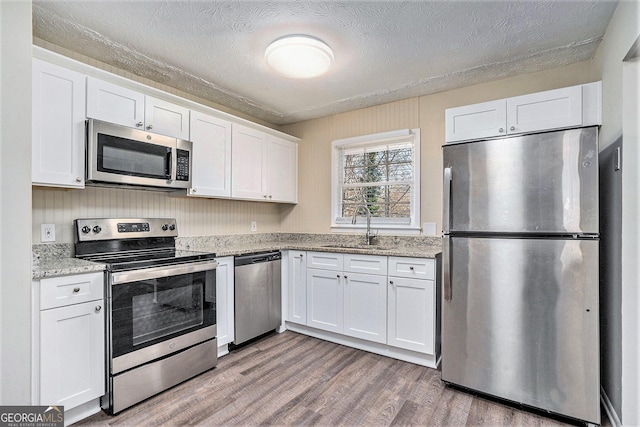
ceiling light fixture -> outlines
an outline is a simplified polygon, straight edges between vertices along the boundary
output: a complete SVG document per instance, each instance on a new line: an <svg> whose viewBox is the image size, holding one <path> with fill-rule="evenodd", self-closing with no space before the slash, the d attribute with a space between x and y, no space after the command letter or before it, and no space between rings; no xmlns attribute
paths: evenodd
<svg viewBox="0 0 640 427"><path fill-rule="evenodd" d="M333 62L334 58L333 52L329 46L320 40L311 36L301 35L291 35L277 39L268 46L265 52L265 57L268 65L277 72L287 77L294 78L312 78L323 74L329 69Z"/></svg>

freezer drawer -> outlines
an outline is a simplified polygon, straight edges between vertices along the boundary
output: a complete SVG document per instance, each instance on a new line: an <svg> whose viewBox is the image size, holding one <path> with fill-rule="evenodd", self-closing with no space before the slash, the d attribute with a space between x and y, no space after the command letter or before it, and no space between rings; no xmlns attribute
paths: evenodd
<svg viewBox="0 0 640 427"><path fill-rule="evenodd" d="M445 232L542 233L598 233L598 154L597 127L543 133L500 139L449 145L443 147L445 186L445 215L443 227Z"/></svg>
<svg viewBox="0 0 640 427"><path fill-rule="evenodd" d="M442 380L513 401L598 424L600 420L599 387L598 241L594 240L562 240L451 237L445 250L450 262L451 292L447 293L446 279L442 311Z"/></svg>

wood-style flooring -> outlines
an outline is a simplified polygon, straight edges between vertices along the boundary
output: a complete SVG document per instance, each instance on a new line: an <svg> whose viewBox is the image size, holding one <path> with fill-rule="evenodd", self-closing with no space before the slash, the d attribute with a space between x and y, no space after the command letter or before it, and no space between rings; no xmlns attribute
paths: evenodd
<svg viewBox="0 0 640 427"><path fill-rule="evenodd" d="M367 426L405 425L426 426L554 426L567 425L559 420L522 410L445 386L440 379L440 371L354 349L288 331L264 339L221 358L217 367L120 413L116 416L109 416L101 412L75 425L152 426L197 425L204 426L266 426L270 425Z"/></svg>

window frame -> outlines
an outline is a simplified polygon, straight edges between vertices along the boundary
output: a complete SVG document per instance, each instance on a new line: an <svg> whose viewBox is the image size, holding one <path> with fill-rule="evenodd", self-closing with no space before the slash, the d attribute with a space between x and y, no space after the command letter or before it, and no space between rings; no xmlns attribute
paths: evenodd
<svg viewBox="0 0 640 427"><path fill-rule="evenodd" d="M411 199L412 203L410 210L411 214L409 221L390 218L381 218L371 217L371 229L377 230L382 234L420 234L420 128L414 129L404 129L360 136L335 140L332 143L332 155L331 166L332 170L331 187L331 230L337 232L352 232L366 229L366 221L364 215L359 215L356 224L352 224L350 220L340 216L342 208L342 183L340 182L342 174L342 168L340 152L344 148L359 148L403 141L412 143L413 171L413 183L411 187L412 195Z"/></svg>

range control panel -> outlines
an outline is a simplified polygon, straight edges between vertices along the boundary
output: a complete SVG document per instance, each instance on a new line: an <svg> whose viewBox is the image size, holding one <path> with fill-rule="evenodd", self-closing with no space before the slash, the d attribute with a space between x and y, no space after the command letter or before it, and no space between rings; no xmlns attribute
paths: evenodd
<svg viewBox="0 0 640 427"><path fill-rule="evenodd" d="M150 228L149 223L145 222L145 223L117 223L117 229L119 233L142 232L149 232Z"/></svg>
<svg viewBox="0 0 640 427"><path fill-rule="evenodd" d="M124 239L148 237L178 237L176 220L171 218L135 219L112 219L96 218L94 219L78 219L75 221L76 237L76 241L90 241L116 239Z"/></svg>

